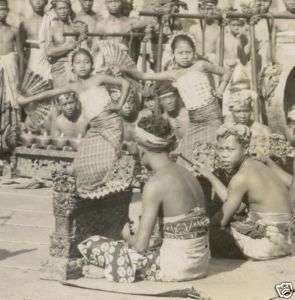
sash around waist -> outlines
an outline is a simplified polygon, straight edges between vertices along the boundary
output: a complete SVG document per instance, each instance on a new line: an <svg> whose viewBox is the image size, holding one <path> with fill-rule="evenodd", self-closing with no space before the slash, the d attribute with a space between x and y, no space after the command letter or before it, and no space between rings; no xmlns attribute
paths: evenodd
<svg viewBox="0 0 295 300"><path fill-rule="evenodd" d="M174 217L163 218L163 222L159 224L159 228L160 232L164 239L177 239L182 240L189 239L193 239L204 236L208 233L209 223L209 219L206 215L204 209L196 208L187 214L182 215Z"/></svg>

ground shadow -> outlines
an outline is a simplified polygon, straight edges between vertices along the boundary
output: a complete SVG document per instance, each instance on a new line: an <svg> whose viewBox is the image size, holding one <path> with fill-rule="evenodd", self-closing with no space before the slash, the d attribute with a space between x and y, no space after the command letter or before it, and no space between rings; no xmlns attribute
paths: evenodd
<svg viewBox="0 0 295 300"><path fill-rule="evenodd" d="M19 255L26 253L32 252L37 250L37 248L32 248L34 249L25 249L14 251L9 251L5 249L0 249L0 261L4 260L11 257Z"/></svg>
<svg viewBox="0 0 295 300"><path fill-rule="evenodd" d="M246 261L245 257L238 247L237 247L233 237L230 233L229 230L223 229L217 226L210 226L210 249L213 260L212 258L210 265L209 275L214 275L220 273L231 271L235 269L240 267Z"/></svg>

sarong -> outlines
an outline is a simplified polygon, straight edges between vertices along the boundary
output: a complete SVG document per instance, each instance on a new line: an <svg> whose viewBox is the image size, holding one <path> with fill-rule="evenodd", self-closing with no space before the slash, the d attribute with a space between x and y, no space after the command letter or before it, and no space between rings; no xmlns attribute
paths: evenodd
<svg viewBox="0 0 295 300"><path fill-rule="evenodd" d="M214 98L211 103L206 106L197 109L193 111L189 111L190 122L186 132L178 147L178 151L188 159L193 161L193 153L199 143L203 143L216 144L216 135L217 129L222 125L221 116L221 111L217 102ZM188 167L188 164L180 158L176 161L183 166Z"/></svg>
<svg viewBox="0 0 295 300"><path fill-rule="evenodd" d="M291 231L292 219L291 214L285 213L264 213L250 212L246 220L231 223L231 233L233 236L238 247L240 248L244 255L251 259L258 260L268 260L286 256L291 254Z"/></svg>
<svg viewBox="0 0 295 300"><path fill-rule="evenodd" d="M29 55L27 68L27 72L32 72L35 74L39 74L44 80L48 80L51 79L50 68L50 66L48 62L43 49L30 48L29 51Z"/></svg>
<svg viewBox="0 0 295 300"><path fill-rule="evenodd" d="M17 58L15 53L11 53L7 55L0 56L0 106L1 110L0 117L0 133L1 137L0 146L0 154L6 153L13 149L16 145L16 135L17 131L18 115L17 110L15 110L16 104L17 91L18 79Z"/></svg>
<svg viewBox="0 0 295 300"><path fill-rule="evenodd" d="M210 256L208 237L208 231L209 221L203 209L197 208L186 214L162 219L159 224L159 231L162 236L162 245L148 250L143 254L137 253L134 249L130 249L125 241L117 241L99 236L95 236L88 239L81 243L78 247L86 263L93 264L104 269L104 273L107 280L122 283L126 282L131 283L137 280L170 281L180 281L191 280L203 277L207 274Z"/></svg>
<svg viewBox="0 0 295 300"><path fill-rule="evenodd" d="M100 115L92 119L89 124L89 129L86 135L82 140L77 153L74 163L74 169L76 177L76 182L78 191L92 191L103 185L105 182L104 180L108 172L114 163L118 159L123 135L123 126L122 121L118 115L114 113L112 114L108 114L103 111Z"/></svg>

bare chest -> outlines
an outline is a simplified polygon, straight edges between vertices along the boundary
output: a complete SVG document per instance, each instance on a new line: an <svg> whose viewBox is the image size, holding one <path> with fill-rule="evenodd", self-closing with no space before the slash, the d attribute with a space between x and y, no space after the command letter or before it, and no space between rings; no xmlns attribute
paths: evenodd
<svg viewBox="0 0 295 300"><path fill-rule="evenodd" d="M0 54L3 55L7 54L14 51L15 41L15 34L11 29L7 28L0 28Z"/></svg>
<svg viewBox="0 0 295 300"><path fill-rule="evenodd" d="M24 23L24 29L26 34L26 38L29 39L34 40L38 40L39 36L39 30L41 26L42 20L42 18L40 17L34 17L29 20L26 20Z"/></svg>

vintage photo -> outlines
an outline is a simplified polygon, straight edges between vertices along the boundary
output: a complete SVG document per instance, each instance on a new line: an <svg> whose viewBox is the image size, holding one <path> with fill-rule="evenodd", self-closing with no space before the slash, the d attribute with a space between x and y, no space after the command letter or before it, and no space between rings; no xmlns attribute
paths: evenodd
<svg viewBox="0 0 295 300"><path fill-rule="evenodd" d="M295 299L295 0L0 0L0 300L75 300L94 299L127 300L148 299L253 300Z"/></svg>

